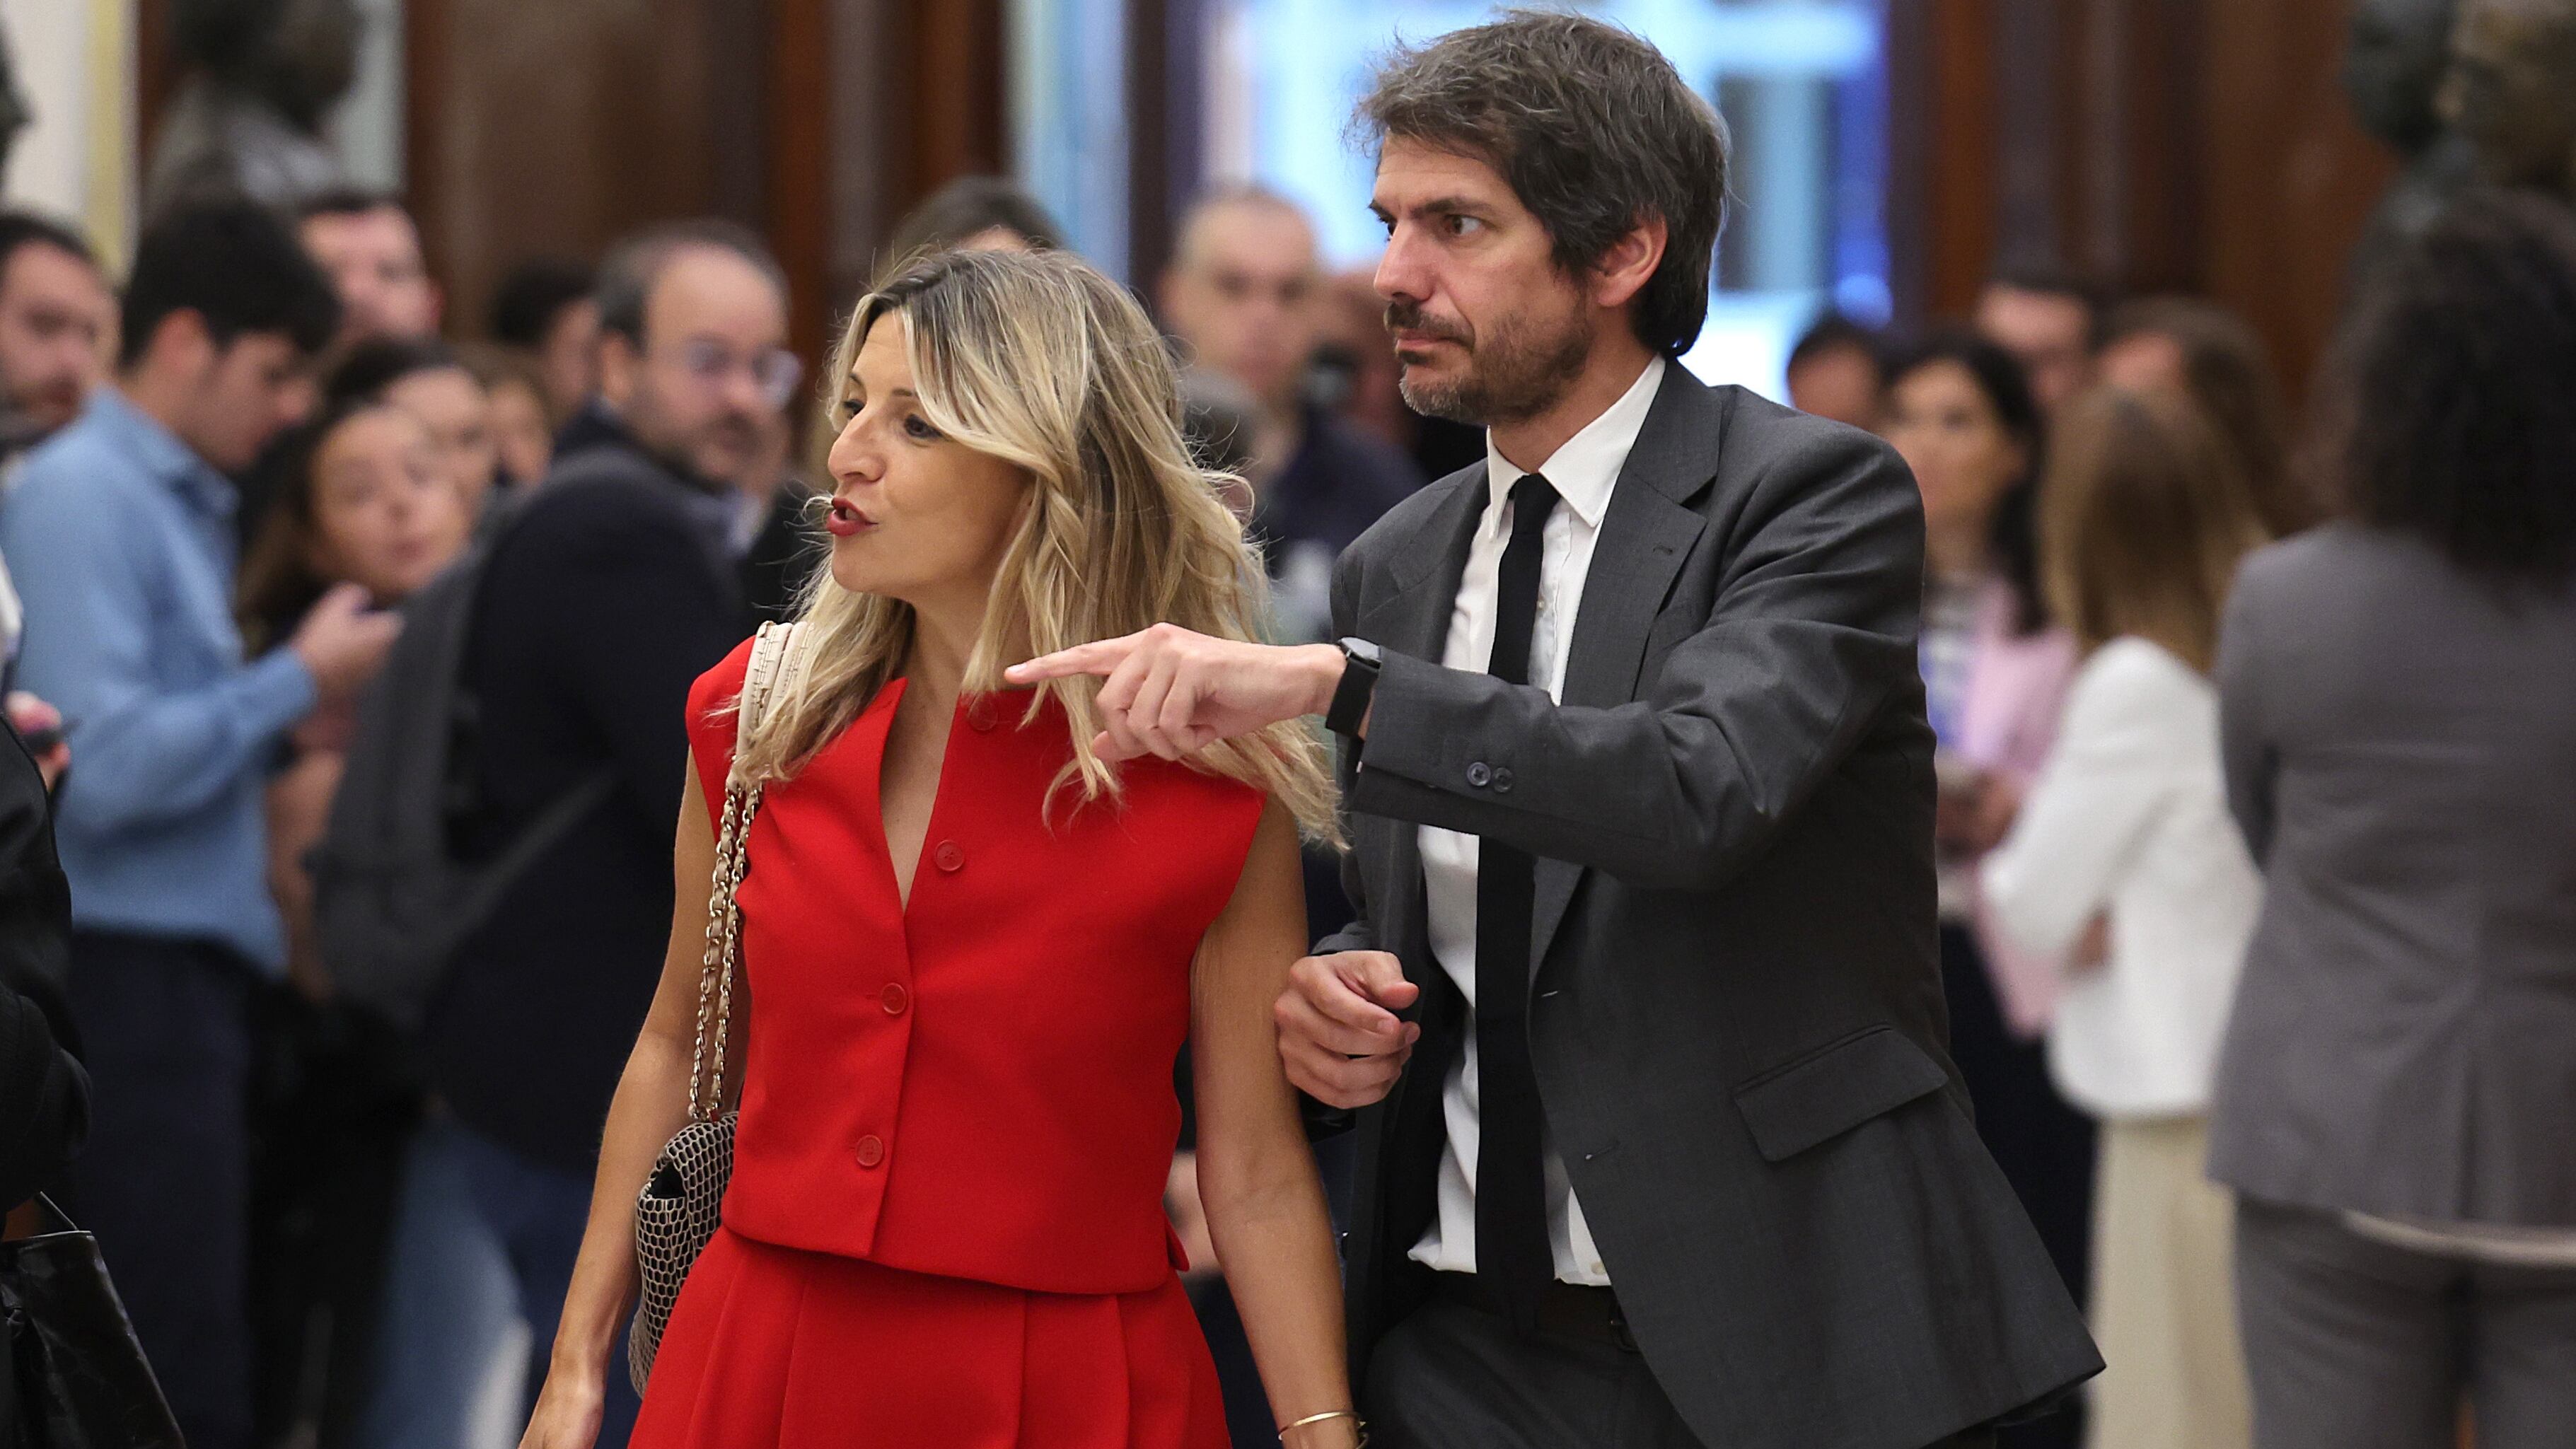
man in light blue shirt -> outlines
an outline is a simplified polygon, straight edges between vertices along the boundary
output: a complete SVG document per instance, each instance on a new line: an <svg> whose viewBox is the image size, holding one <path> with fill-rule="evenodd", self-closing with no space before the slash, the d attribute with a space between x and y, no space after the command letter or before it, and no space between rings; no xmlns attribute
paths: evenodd
<svg viewBox="0 0 2576 1449"><path fill-rule="evenodd" d="M145 232L128 287L117 384L96 390L80 417L30 455L0 514L0 542L26 606L20 681L63 711L73 762L58 799L59 852L73 891L72 1001L94 1083L93 1128L76 1193L191 1446L239 1449L250 1441L249 1333L244 1308L247 1225L249 1002L256 979L283 969L283 929L265 879L264 778L285 734L321 702L349 697L379 664L398 626L349 590L325 598L284 649L248 664L233 616L236 493L229 479L310 406L309 366L339 319L331 288L281 221L247 202L177 210Z"/></svg>
<svg viewBox="0 0 2576 1449"><path fill-rule="evenodd" d="M246 666L231 610L233 485L160 420L115 387L100 388L79 420L31 458L22 484L0 516L0 551L12 560L32 615L23 677L67 712L78 770L62 789L59 834L81 928L214 942L264 972L284 959L279 916L264 886L263 767L281 735L310 713L318 698L315 674L291 647Z"/></svg>

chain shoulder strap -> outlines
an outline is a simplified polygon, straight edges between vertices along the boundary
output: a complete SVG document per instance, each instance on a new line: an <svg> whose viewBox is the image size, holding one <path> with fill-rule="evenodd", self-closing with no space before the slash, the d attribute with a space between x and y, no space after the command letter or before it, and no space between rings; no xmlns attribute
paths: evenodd
<svg viewBox="0 0 2576 1449"><path fill-rule="evenodd" d="M719 824L704 943L690 1082L690 1120L713 1121L722 1107L730 1020L731 992L739 950L738 891L747 867L747 838L762 795L762 781L745 781L738 770L729 770L724 804ZM764 623L756 637L736 715L736 758L755 733L782 680L797 626Z"/></svg>

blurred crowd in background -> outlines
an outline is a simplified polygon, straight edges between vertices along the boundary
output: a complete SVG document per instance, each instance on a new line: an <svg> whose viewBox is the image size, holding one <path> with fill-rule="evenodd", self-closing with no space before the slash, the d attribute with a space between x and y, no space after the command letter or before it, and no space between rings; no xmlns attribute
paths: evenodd
<svg viewBox="0 0 2576 1449"><path fill-rule="evenodd" d="M4 951L1 1203L50 1187L99 1240L192 1445L458 1446L507 1442L535 1389L588 1209L598 1126L662 962L685 689L758 624L791 614L816 565L815 370L791 349L788 287L759 236L714 220L652 227L598 257L525 259L475 319L450 315L401 195L289 182L285 198L175 184L120 273L73 227L23 211L0 216L0 534L10 719L52 788L70 946ZM2357 270L2350 326L2313 407L2295 406L2246 320L2192 295L2120 296L2072 272L2001 271L1967 314L1901 333L1827 314L1790 354L1789 401L1892 442L1921 484L1928 544L1922 667L1940 754L1941 941L1953 1043L1985 1139L2093 1318L2111 1368L2092 1394L2006 1442L2218 1449L2250 1443L2248 1357L2380 1419L2394 1401L2448 1439L2470 1403L2497 1445L2576 1441L2576 864L2566 804L2576 746L2576 9L2493 0L2504 45L2543 48L2566 89L2526 98L2464 61L2469 106L2566 113L2548 169L2482 168L2522 192L2404 200ZM1186 364L1186 421L1272 571L1281 640L1324 638L1332 560L1395 501L1485 454L1481 433L1406 410L1368 271L1332 272L1298 202L1246 184L1210 190L1180 221L1169 269L1140 285ZM440 819L496 892L425 986L335 954L315 871L363 869L345 778L388 670L457 698ZM1047 208L1007 179L965 177L905 217L890 248L1069 246ZM1196 1212L1185 1137L1169 1196L1245 1445L1273 1442L1271 1424ZM614 485L663 489L703 517L704 551L666 559L622 548ZM460 576L473 584L440 641L403 627L405 602ZM2301 1159L2273 1118L2325 1121L2351 1161ZM1330 860L1307 872L1315 935L1344 920ZM86 1065L88 1144L65 1172L75 1117L67 1060ZM53 879L39 830L11 833L12 869ZM9 885L6 898L59 918L61 889ZM2518 111L2479 135L2545 131Z"/></svg>

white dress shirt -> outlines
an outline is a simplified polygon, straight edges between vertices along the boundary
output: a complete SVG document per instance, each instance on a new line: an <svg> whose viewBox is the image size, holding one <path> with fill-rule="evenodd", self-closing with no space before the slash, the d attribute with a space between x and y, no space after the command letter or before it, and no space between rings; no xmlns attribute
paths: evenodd
<svg viewBox="0 0 2576 1449"><path fill-rule="evenodd" d="M1461 992L1469 1008L1463 1049L1444 1086L1443 1111L1447 1137L1440 1170L1437 1219L1410 1256L1440 1271L1475 1272L1475 1189L1480 1134L1475 1035L1478 837L1426 826L1418 832L1427 892L1429 942L1434 955ZM1567 655L1600 527L1617 481L1663 380L1666 363L1657 357L1623 396L1563 444L1539 469L1561 499L1544 526L1538 600L1528 678L1561 699ZM1499 566L1513 529L1510 489L1525 474L1495 451L1488 434L1488 503L1473 538L1441 661L1445 667L1479 673L1489 670L1496 623ZM1564 1167L1542 1126L1542 1149L1551 1249L1559 1281L1605 1287L1610 1281Z"/></svg>
<svg viewBox="0 0 2576 1449"><path fill-rule="evenodd" d="M2108 912L2109 954L2104 965L2071 973L2049 1029L2048 1049L2052 1074L2071 1101L2098 1117L2147 1118L2203 1114L2209 1107L2217 1053L2262 898L2262 883L2227 809L2219 759L2217 698L2210 682L2182 660L2144 638L2124 637L2102 646L2083 666L2071 687L2055 751L2025 801L2009 837L1982 865L1983 901L1997 924L2027 951L2054 956L2068 952L2094 916Z"/></svg>

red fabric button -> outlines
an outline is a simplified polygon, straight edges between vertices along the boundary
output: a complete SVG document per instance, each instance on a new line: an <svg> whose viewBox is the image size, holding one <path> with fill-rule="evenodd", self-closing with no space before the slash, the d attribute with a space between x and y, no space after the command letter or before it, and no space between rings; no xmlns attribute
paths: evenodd
<svg viewBox="0 0 2576 1449"><path fill-rule="evenodd" d="M980 733L990 733L997 725L992 707L980 701L967 707L966 716L967 722L972 729Z"/></svg>
<svg viewBox="0 0 2576 1449"><path fill-rule="evenodd" d="M942 872L954 873L962 868L965 858L962 848L955 841L943 841L937 846L934 856L935 863Z"/></svg>
<svg viewBox="0 0 2576 1449"><path fill-rule="evenodd" d="M874 1168L883 1161L885 1151L883 1142L878 1136L872 1134L861 1137L855 1147L855 1159L862 1168Z"/></svg>
<svg viewBox="0 0 2576 1449"><path fill-rule="evenodd" d="M899 1016L908 1009L908 992L901 983L889 983L881 989L880 998L883 1009L888 1015Z"/></svg>

